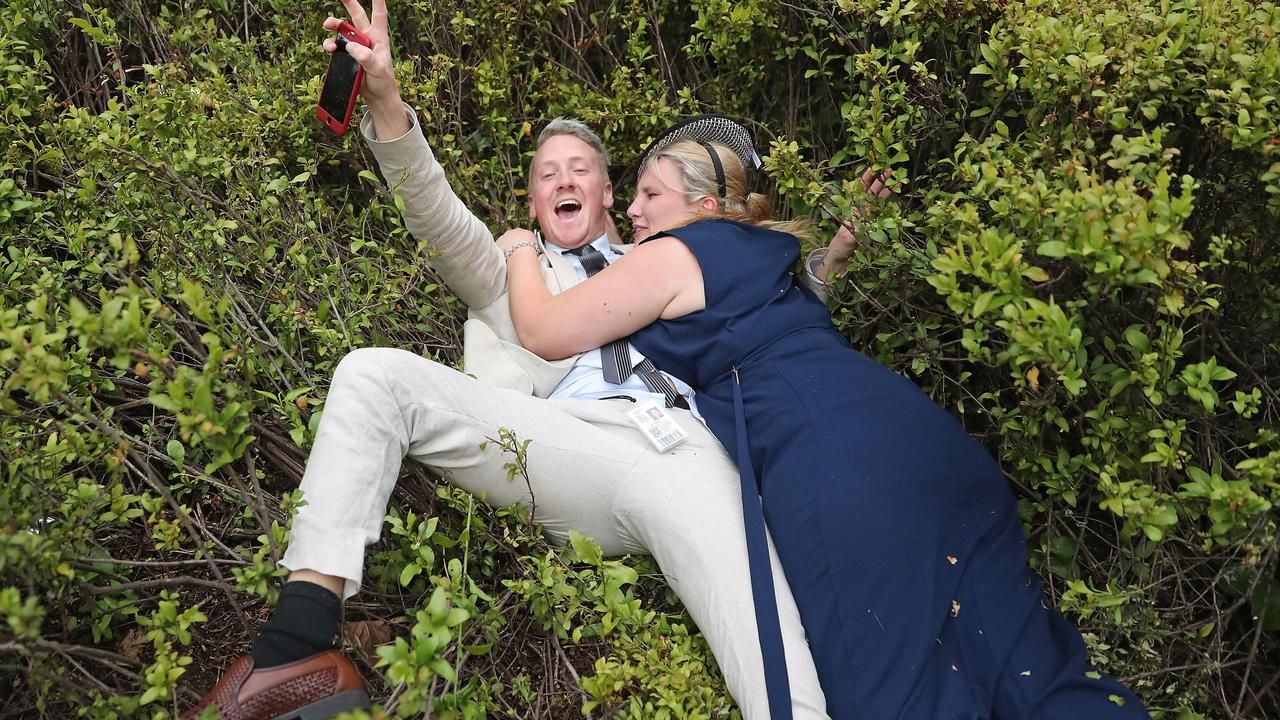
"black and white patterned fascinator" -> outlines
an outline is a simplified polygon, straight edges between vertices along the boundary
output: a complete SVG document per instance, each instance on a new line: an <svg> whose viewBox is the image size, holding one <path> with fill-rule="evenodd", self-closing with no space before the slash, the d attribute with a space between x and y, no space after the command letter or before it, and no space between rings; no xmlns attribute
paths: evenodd
<svg viewBox="0 0 1280 720"><path fill-rule="evenodd" d="M673 143L686 140L697 142L707 149L715 168L721 198L726 196L724 176L719 157L709 143L714 142L722 144L730 148L740 160L746 169L759 169L762 163L754 148L751 136L745 127L731 118L715 114L704 114L677 122L651 142L642 154L637 167L643 167L655 153Z"/></svg>

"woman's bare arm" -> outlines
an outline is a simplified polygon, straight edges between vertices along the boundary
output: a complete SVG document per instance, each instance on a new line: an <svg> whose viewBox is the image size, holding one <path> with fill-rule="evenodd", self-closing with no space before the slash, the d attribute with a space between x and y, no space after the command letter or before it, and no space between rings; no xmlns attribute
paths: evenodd
<svg viewBox="0 0 1280 720"><path fill-rule="evenodd" d="M674 237L664 237L646 243L632 250L595 276L559 294L551 295L543 282L534 245L517 247L507 260L510 310L522 346L546 359L558 359L600 347L612 340L627 336L660 318L674 318L702 309L705 305L700 267L693 255L684 244ZM497 240L504 251L534 237L528 230L511 230Z"/></svg>

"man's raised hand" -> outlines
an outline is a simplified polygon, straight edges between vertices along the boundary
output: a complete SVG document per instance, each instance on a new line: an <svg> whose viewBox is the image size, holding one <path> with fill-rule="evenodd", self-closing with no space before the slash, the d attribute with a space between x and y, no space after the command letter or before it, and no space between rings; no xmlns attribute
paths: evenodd
<svg viewBox="0 0 1280 720"><path fill-rule="evenodd" d="M402 115L397 85L393 70L392 55L388 31L388 15L385 0L372 0L372 16L366 13L359 0L343 0L343 4L350 18L349 22L370 40L370 48L354 42L346 43L346 52L364 68L364 76L361 93L375 115L384 112ZM330 15L323 23L323 27L331 33L336 32L341 20ZM322 41L325 51L331 53L336 51L337 45L333 36Z"/></svg>

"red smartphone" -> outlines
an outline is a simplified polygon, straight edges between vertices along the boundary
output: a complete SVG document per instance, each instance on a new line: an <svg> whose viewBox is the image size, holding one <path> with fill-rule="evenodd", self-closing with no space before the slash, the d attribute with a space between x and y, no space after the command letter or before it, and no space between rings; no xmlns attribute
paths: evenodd
<svg viewBox="0 0 1280 720"><path fill-rule="evenodd" d="M318 117L339 136L346 135L363 76L363 69L345 50L346 43L351 40L367 47L372 43L347 21L342 21L336 33L337 50L331 54L316 111Z"/></svg>

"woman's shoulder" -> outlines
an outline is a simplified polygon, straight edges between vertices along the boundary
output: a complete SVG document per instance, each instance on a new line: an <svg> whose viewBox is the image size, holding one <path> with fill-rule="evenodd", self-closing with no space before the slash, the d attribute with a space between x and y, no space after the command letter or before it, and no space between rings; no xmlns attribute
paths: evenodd
<svg viewBox="0 0 1280 720"><path fill-rule="evenodd" d="M738 253L753 249L771 248L780 252L798 251L799 243L796 237L788 233L729 218L705 218L665 231L657 233L645 240L641 244L665 238L674 238L698 255L708 252L718 253Z"/></svg>
<svg viewBox="0 0 1280 720"><path fill-rule="evenodd" d="M697 220L685 226L687 228L701 230L721 231L732 230L749 232L755 229L763 229L749 223L729 218L719 217L710 217Z"/></svg>
<svg viewBox="0 0 1280 720"><path fill-rule="evenodd" d="M681 227L666 232L677 237L691 234L702 235L713 235L725 233L746 236L764 236L795 241L795 236L790 234L748 222L725 217L711 217L697 220Z"/></svg>

